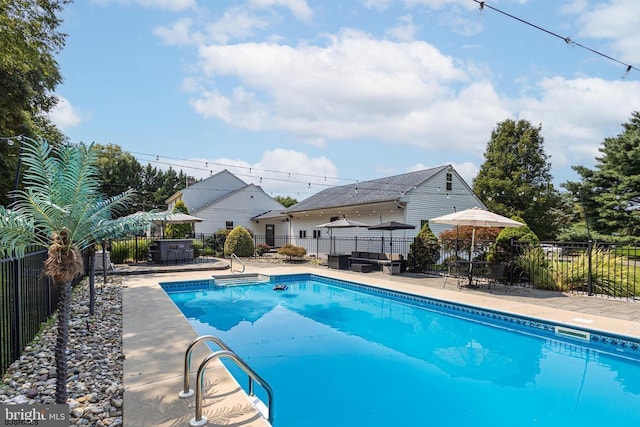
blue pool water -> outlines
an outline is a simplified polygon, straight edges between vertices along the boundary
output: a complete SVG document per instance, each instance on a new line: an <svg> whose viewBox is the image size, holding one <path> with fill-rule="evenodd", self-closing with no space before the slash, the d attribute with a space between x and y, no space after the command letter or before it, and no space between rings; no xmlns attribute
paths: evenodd
<svg viewBox="0 0 640 427"><path fill-rule="evenodd" d="M339 282L313 275L271 277L271 283L242 286L218 286L207 282L162 284L171 298L189 320L199 335L210 334L222 339L272 386L275 397L275 427L351 426L384 427L391 426L546 426L622 426L640 425L640 351L637 341L593 334L591 343L555 336L552 325L409 296L371 290L365 286ZM245 385L247 377L236 368L229 366L241 385ZM286 283L287 291L273 291L275 283Z"/></svg>

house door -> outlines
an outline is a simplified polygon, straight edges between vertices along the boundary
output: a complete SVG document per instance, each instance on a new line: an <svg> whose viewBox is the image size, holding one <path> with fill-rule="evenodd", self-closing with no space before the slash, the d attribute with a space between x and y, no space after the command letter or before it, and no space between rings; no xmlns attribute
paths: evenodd
<svg viewBox="0 0 640 427"><path fill-rule="evenodd" d="M274 235L275 226L272 224L266 224L265 227L265 242L268 246L272 247L275 246L275 242Z"/></svg>

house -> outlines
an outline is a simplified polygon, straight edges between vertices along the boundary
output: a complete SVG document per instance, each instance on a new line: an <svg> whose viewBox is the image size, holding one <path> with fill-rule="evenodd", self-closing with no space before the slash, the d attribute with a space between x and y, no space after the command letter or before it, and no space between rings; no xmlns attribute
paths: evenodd
<svg viewBox="0 0 640 427"><path fill-rule="evenodd" d="M308 252L317 252L306 239L327 237L330 231L316 226L343 217L371 225L379 224L390 220L414 225L415 229L393 231L393 238L414 238L425 222L434 217L477 206L487 208L450 164L428 169L341 186L326 189L280 212L272 212L252 218L256 221L265 221L288 220L288 235L292 243L307 247ZM380 241L381 231L370 231L366 228L331 229L332 237L370 238L375 237ZM431 229L436 235L452 227L444 225L430 224ZM341 251L347 253L355 248L342 247ZM325 248L317 251L326 253L331 249ZM389 251L385 248L379 252Z"/></svg>
<svg viewBox="0 0 640 427"><path fill-rule="evenodd" d="M221 229L232 229L238 226L242 226L255 234L263 235L270 234L288 234L288 228L285 218L268 225L272 228L251 219L270 210L278 212L284 209L283 205L264 192L260 186L245 183L226 169L173 194L167 201L169 211L172 211L178 201L183 201L192 215L202 218L204 221L195 224L195 233L212 234Z"/></svg>

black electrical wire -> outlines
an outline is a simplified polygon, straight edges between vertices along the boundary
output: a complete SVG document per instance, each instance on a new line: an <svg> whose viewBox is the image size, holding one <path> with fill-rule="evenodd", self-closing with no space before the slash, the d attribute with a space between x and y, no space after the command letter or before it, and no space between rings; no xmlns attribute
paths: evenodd
<svg viewBox="0 0 640 427"><path fill-rule="evenodd" d="M487 4L486 1L472 0L478 4L481 11L487 8L495 11L515 20L560 39L564 41L565 43L574 45L622 65L626 66L626 73L628 73L632 70L640 71L637 67L626 63L601 52L574 41L569 37L563 36L532 23Z"/></svg>

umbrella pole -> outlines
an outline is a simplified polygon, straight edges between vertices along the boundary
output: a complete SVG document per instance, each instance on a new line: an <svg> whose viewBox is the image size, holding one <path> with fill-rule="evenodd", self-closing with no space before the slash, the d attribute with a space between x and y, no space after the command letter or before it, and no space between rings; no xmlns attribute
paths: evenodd
<svg viewBox="0 0 640 427"><path fill-rule="evenodd" d="M472 283L473 265L473 260L472 260L475 243L475 226L473 226L472 229L472 238L471 245L469 253L469 284L471 287Z"/></svg>

